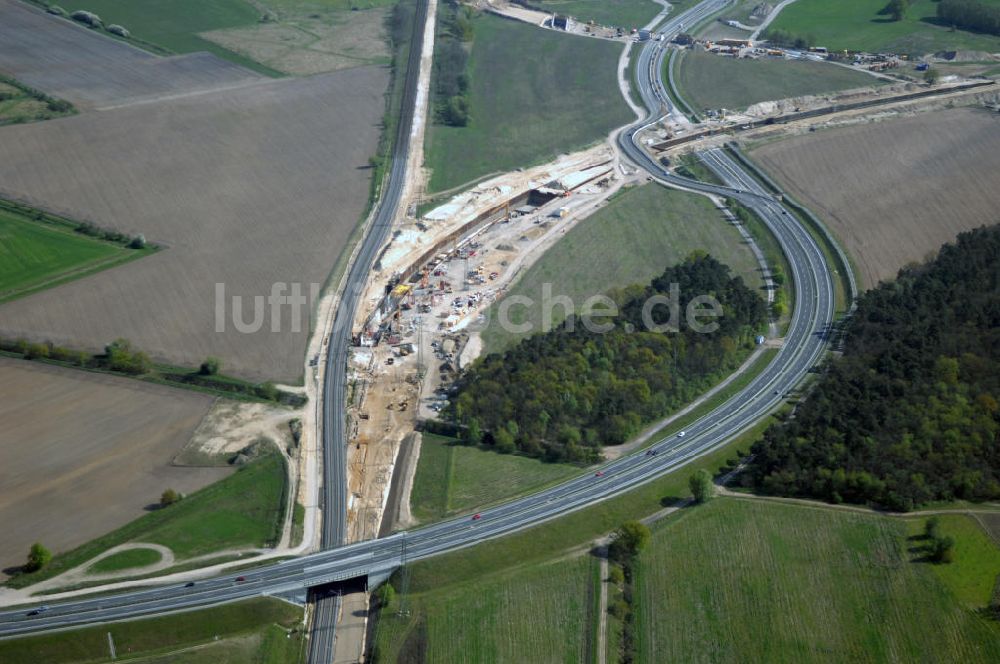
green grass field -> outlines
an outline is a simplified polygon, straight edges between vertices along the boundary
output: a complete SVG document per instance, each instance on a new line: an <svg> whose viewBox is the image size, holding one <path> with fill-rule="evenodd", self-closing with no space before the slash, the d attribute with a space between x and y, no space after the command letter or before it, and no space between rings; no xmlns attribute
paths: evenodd
<svg viewBox="0 0 1000 664"><path fill-rule="evenodd" d="M232 52L198 36L198 33L219 29L253 25L259 21L261 14L252 3L242 0L145 0L141 3L130 0L65 0L57 3L69 12L84 10L96 13L106 25L119 24L126 28L134 38L163 48L175 53L208 52L263 73L271 74L275 73L256 62Z"/></svg>
<svg viewBox="0 0 1000 664"><path fill-rule="evenodd" d="M984 514L979 515L977 520L981 523L983 527L995 541L1000 542L1000 512L996 513Z"/></svg>
<svg viewBox="0 0 1000 664"><path fill-rule="evenodd" d="M411 506L414 517L425 523L508 499L580 473L581 469L573 465L548 463L535 459L513 455L504 455L482 449L454 444L454 439L423 433L420 456L411 493Z"/></svg>
<svg viewBox="0 0 1000 664"><path fill-rule="evenodd" d="M882 85L886 82L872 76L829 63L797 60L793 61L774 59L736 59L703 52L684 51L677 65L676 80L682 96L698 111L723 108L740 111L757 102L830 92L846 89Z"/></svg>
<svg viewBox="0 0 1000 664"><path fill-rule="evenodd" d="M274 599L255 599L204 610L181 613L148 619L108 624L89 628L49 633L37 636L0 640L0 660L6 664L78 664L109 661L108 635L110 631L120 661L133 661L196 664L243 664L250 662L265 664L284 664L295 661L302 642L300 635L288 639L286 630L298 626L302 619L302 609L286 602ZM184 649L202 646L189 652Z"/></svg>
<svg viewBox="0 0 1000 664"><path fill-rule="evenodd" d="M162 558L160 552L153 549L143 548L138 548L118 552L100 560L88 569L88 573L99 574L120 571L133 568L144 567L158 563Z"/></svg>
<svg viewBox="0 0 1000 664"><path fill-rule="evenodd" d="M289 639L289 628L272 623L245 634L240 634L206 644L199 644L172 651L168 654L141 659L142 664L294 664L304 661L305 641L301 632L295 632Z"/></svg>
<svg viewBox="0 0 1000 664"><path fill-rule="evenodd" d="M467 585L407 596L408 616L398 617L396 605L381 613L375 642L380 662L414 661L448 664L459 662L587 662L590 658L595 591L594 558L584 555L565 560L517 569L483 578ZM408 657L398 658L403 651Z"/></svg>
<svg viewBox="0 0 1000 664"><path fill-rule="evenodd" d="M75 110L71 105L64 110L53 110L48 101L38 93L31 94L13 79L0 74L0 126L11 124L17 124L45 120L73 114Z"/></svg>
<svg viewBox="0 0 1000 664"><path fill-rule="evenodd" d="M991 52L1000 51L1000 37L951 29L936 24L936 2L932 0L914 0L903 20L895 22L880 13L886 5L885 0L843 0L836 2L825 0L798 0L785 8L769 27L791 31L796 34L813 36L815 45L824 46L832 50L840 49L924 54L947 50L979 50ZM998 0L986 0L991 5Z"/></svg>
<svg viewBox="0 0 1000 664"><path fill-rule="evenodd" d="M547 161L558 155L602 140L610 130L631 120L631 113L618 91L615 71L621 46L610 42L571 37L491 15L483 15L475 20L475 36L469 61L471 120L468 127L432 126L427 133L425 165L432 170L429 192L444 191L490 174Z"/></svg>
<svg viewBox="0 0 1000 664"><path fill-rule="evenodd" d="M524 531L458 551L415 563L411 566L410 589L417 592L474 582L485 575L518 564L540 563L562 554L570 548L584 546L618 527L625 520L645 517L676 501L690 496L688 477L697 469L703 468L716 475L739 450L746 451L760 437L767 426L774 422L773 417L765 419L719 449L675 471L624 494Z"/></svg>
<svg viewBox="0 0 1000 664"><path fill-rule="evenodd" d="M389 6L396 4L399 0L263 0L260 5L281 12L282 10L293 11L302 11L322 9L339 10L359 10Z"/></svg>
<svg viewBox="0 0 1000 664"><path fill-rule="evenodd" d="M643 27L659 13L662 7L649 0L535 0L528 4L562 15L571 16L578 21L585 22L593 20L600 25L620 26L628 29Z"/></svg>
<svg viewBox="0 0 1000 664"><path fill-rule="evenodd" d="M57 555L48 566L39 572L12 577L7 584L14 587L23 587L56 575L83 563L111 547L128 542L148 542L170 547L178 561L226 549L273 546L280 534L285 511L284 492L287 478L282 456L272 454L247 465L232 475L201 490L166 508L155 510L110 533L68 552Z"/></svg>
<svg viewBox="0 0 1000 664"><path fill-rule="evenodd" d="M638 577L638 607L639 661L765 661L769 662L890 661L919 661L988 662L1000 659L1000 625L988 623L958 601L928 564L909 562L906 522L886 517L747 500L718 499L707 505L689 509L656 529L649 549L642 555ZM959 556L952 567L963 569L963 559Z"/></svg>
<svg viewBox="0 0 1000 664"><path fill-rule="evenodd" d="M995 543L971 517L956 514L939 516L941 534L952 537L955 542L954 563L942 565L928 565L961 603L972 609L983 608L989 604L1000 576L1000 551ZM908 520L910 537L919 536L923 531L925 519ZM913 539L910 546L919 549L922 543L921 539ZM915 559L923 554L920 550L912 552Z"/></svg>
<svg viewBox="0 0 1000 664"><path fill-rule="evenodd" d="M727 265L751 287L762 286L757 261L735 227L727 222L709 199L699 195L673 191L653 184L627 190L611 200L609 204L578 224L540 258L510 289L509 294L529 297L538 304L531 307L512 307L509 311L511 323L531 322L533 331L541 331L542 313L541 299L543 284L551 283L553 295L568 295L578 307L590 296L636 283L645 284L696 249L706 250ZM503 329L495 319L482 333L485 353L500 351L529 333L516 334ZM554 307L553 324L562 322L564 307ZM494 315L499 307L493 307L490 313Z"/></svg>
<svg viewBox="0 0 1000 664"><path fill-rule="evenodd" d="M128 249L119 245L96 240L55 225L33 221L13 212L0 209L0 302L10 300L145 255L146 252Z"/></svg>
<svg viewBox="0 0 1000 664"><path fill-rule="evenodd" d="M183 572L230 562L246 561L241 564L230 567L231 571L263 564L268 564L274 560L263 563L256 560L257 554L249 554L233 553L194 559L152 572L146 572L142 569L130 569L122 570L129 573L116 576L115 582L134 581ZM89 589L108 584L107 579L99 579L64 585L35 593L39 597L72 591Z"/></svg>

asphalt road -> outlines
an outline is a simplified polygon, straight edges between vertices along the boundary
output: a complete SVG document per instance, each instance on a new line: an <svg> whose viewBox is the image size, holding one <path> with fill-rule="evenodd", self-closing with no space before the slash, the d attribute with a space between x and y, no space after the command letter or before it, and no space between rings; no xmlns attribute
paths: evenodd
<svg viewBox="0 0 1000 664"><path fill-rule="evenodd" d="M408 562L428 558L528 528L633 489L711 451L768 415L820 359L826 348L826 337L835 312L831 269L811 235L726 154L715 150L703 154L704 161L730 186L719 186L682 179L665 171L632 142L633 135L642 122L620 133L620 144L629 157L659 180L737 199L754 210L773 231L786 254L795 288L795 304L783 344L772 362L741 391L687 428L684 436L670 435L654 443L655 456L639 452L601 466L602 475L586 474L533 495L485 510L480 521L464 516L408 532L331 549L242 573L218 577L187 587L179 584L57 604L38 616L27 616L27 608L0 612L0 637L213 605L263 595L277 594L395 568L404 557ZM343 381L333 380L346 364L346 344L342 336L330 341L345 345L341 352L332 347L328 389L331 427L342 426ZM652 118L661 111L659 68L648 67L658 56L658 42L647 42L639 56L654 77L641 77L642 94ZM666 23L664 29L677 31L724 6L722 0L707 0ZM351 283L356 285L367 276L367 267L351 274ZM343 445L336 445L326 453L343 460ZM357 261L365 267L374 255L373 248ZM336 517L327 516L333 533L338 526ZM350 326L335 328L335 334L348 334ZM371 233L389 232L376 224Z"/></svg>
<svg viewBox="0 0 1000 664"><path fill-rule="evenodd" d="M418 0L409 52L406 78L391 165L372 223L349 270L342 298L338 305L329 339L323 390L323 473L321 546L325 550L343 545L347 535L346 513L347 490L345 414L348 353L354 319L358 305L378 252L388 238L394 218L399 208L406 177L406 165L410 150L410 139L419 75L420 60L428 5L427 0ZM309 646L309 662L316 664L332 662L335 654L336 623L341 601L340 595L315 597Z"/></svg>

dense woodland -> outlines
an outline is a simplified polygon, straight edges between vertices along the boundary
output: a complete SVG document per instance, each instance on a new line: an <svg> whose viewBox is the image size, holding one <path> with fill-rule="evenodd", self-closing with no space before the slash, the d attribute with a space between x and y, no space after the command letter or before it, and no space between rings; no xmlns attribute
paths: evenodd
<svg viewBox="0 0 1000 664"><path fill-rule="evenodd" d="M449 0L439 17L436 48L433 69L436 120L441 123L453 126L467 126L470 119L470 109L468 95L469 84L468 63L472 41L474 36L474 10L470 7L459 3L455 0Z"/></svg>
<svg viewBox="0 0 1000 664"><path fill-rule="evenodd" d="M748 484L765 493L815 497L837 502L865 503L905 511L930 501L959 499L980 500L1000 498L1000 267L1000 226L961 234L955 245L946 245L931 263L902 270L896 280L865 293L848 329L843 356L828 363L823 378L787 422L771 427L753 450L755 456L746 476Z"/></svg>
<svg viewBox="0 0 1000 664"><path fill-rule="evenodd" d="M502 354L493 354L474 364L458 383L458 393L449 414L464 430L466 443L491 445L501 452L518 452L551 460L592 461L598 458L601 444L619 445L638 432L643 425L664 416L699 394L721 375L736 368L767 319L766 305L761 297L729 272L729 268L706 254L693 254L681 264L668 269L646 287L636 285L613 294L620 315L602 320L613 328L605 334L587 330L577 315L557 327L525 339ZM698 334L682 321L679 331L650 332L642 322L642 306L650 296L670 294L670 284L678 284L681 313L695 295L712 294L723 307L715 332ZM669 307L661 306L653 310L653 320L658 326L668 321Z"/></svg>
<svg viewBox="0 0 1000 664"><path fill-rule="evenodd" d="M979 0L940 0L936 10L938 18L945 24L968 30L987 33L994 35L1000 35L1000 7L984 3Z"/></svg>

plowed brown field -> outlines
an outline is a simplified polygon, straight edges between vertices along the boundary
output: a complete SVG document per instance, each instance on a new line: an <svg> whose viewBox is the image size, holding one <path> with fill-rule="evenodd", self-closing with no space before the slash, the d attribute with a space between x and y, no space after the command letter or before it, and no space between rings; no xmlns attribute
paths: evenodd
<svg viewBox="0 0 1000 664"><path fill-rule="evenodd" d="M243 87L89 113L33 125L7 127L0 131L0 194L107 227L113 227L168 247L151 257L0 306L0 335L48 340L67 346L98 350L115 337L125 337L158 360L191 366L211 355L222 359L225 371L253 379L297 380L301 375L309 326L309 306L303 307L299 332L293 332L289 305L281 311L280 332L272 332L269 308L258 333L245 334L235 331L228 302L226 333L215 333L215 284L225 284L227 294L244 296L244 320L252 321L251 298L269 296L274 282L310 284L323 284L364 210L369 192L369 156L375 153L387 79L386 68L363 67L302 79L281 79Z"/></svg>
<svg viewBox="0 0 1000 664"><path fill-rule="evenodd" d="M247 84L267 79L249 70L207 53L201 53L161 58L66 20L49 15L38 8L13 0L0 0L0 70L50 94L70 101L84 109Z"/></svg>
<svg viewBox="0 0 1000 664"><path fill-rule="evenodd" d="M978 109L960 108L810 133L760 147L751 154L779 182L824 220L852 257L859 270L864 288L895 276L899 268L912 261L919 261L964 230L1000 222L1000 115Z"/></svg>
<svg viewBox="0 0 1000 664"><path fill-rule="evenodd" d="M146 506L158 501L160 493L168 487L189 493L218 480L230 471L218 468L181 468L168 465L175 454L184 446L214 399L204 395L131 380L0 358L0 483L0 570L24 563L30 544L39 540L55 552L64 551L110 531L142 515Z"/></svg>

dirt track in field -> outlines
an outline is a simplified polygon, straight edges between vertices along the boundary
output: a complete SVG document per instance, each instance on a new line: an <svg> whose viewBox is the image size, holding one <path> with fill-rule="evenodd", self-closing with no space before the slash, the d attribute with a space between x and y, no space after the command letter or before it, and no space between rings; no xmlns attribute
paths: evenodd
<svg viewBox="0 0 1000 664"><path fill-rule="evenodd" d="M212 397L191 392L0 357L0 485L0 570L22 564L31 544L39 540L55 552L64 551L117 528L145 513L144 507L158 501L160 493L167 487L189 493L213 482L231 472L222 468L183 468L169 466L171 459L184 445L212 403Z"/></svg>
<svg viewBox="0 0 1000 664"><path fill-rule="evenodd" d="M996 174L1000 171L1000 115L979 109L962 108L819 131L765 145L753 151L752 156L797 198L824 220L852 257L866 289L894 276L908 262L920 261L964 230L1000 222L1000 188Z"/></svg>
<svg viewBox="0 0 1000 664"><path fill-rule="evenodd" d="M173 95L249 84L267 79L249 70L207 53L199 53L161 58L81 26L71 21L54 17L35 7L13 0L0 0L0 70L52 95L72 102L85 109Z"/></svg>
<svg viewBox="0 0 1000 664"><path fill-rule="evenodd" d="M293 331L290 305L282 307L278 333L271 332L271 308L262 308L262 328L254 334L238 333L232 321L232 295L243 296L243 321L253 321L252 298L269 296L274 282L301 283L304 296L312 283L323 284L363 212L369 191L369 156L375 153L387 79L386 68L362 67L308 78L267 81L253 86L95 112L32 125L6 127L0 131L0 195L133 234L139 233L168 249L146 258L0 307L0 336L46 339L68 346L97 350L121 335L160 360L191 366L210 355L222 358L224 371L256 380L294 381L301 378L311 307L302 306L298 333ZM225 333L216 333L216 284L226 284Z"/></svg>

